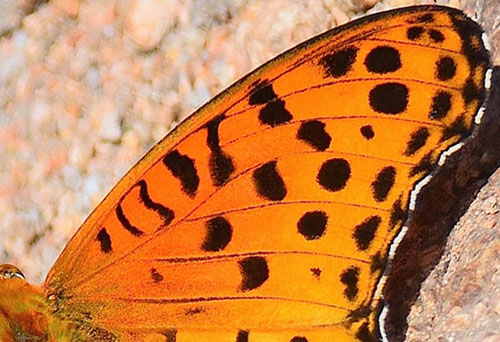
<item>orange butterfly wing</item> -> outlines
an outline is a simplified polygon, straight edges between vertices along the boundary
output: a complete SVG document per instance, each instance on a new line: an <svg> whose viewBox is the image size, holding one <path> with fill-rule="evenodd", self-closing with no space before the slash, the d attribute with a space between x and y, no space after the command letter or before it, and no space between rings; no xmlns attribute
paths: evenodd
<svg viewBox="0 0 500 342"><path fill-rule="evenodd" d="M85 327L98 340L186 341L204 339L305 342L329 339L343 341L370 341L377 333L381 280L390 244L408 218L412 188L435 168L442 153L471 134L475 116L485 96L484 79L490 60L481 40L482 30L459 11L437 6L422 6L388 12L358 20L307 41L257 69L196 112L152 149L117 185L74 236L47 277L45 288L59 310Z"/></svg>

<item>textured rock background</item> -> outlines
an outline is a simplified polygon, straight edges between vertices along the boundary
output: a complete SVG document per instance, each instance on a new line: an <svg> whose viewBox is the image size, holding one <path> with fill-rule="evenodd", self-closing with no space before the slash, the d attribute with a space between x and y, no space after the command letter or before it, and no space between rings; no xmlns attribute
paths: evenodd
<svg viewBox="0 0 500 342"><path fill-rule="evenodd" d="M87 0L1 0L0 5L0 173L0 262L14 263L22 268L30 281L41 282L55 259L78 226L124 173L158 140L183 118L241 76L278 53L313 35L365 13L415 3L409 0L289 1L197 0ZM441 262L423 285L421 296L412 310L407 341L500 341L500 235L499 222L500 173L496 172L452 233ZM499 0L484 1L440 1L476 14L490 33L496 64L500 64L498 46L500 17L492 9L500 7Z"/></svg>

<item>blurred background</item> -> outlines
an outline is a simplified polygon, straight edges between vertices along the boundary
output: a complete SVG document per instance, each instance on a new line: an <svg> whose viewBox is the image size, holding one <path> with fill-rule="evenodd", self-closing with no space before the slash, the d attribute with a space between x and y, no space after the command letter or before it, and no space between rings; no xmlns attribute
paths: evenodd
<svg viewBox="0 0 500 342"><path fill-rule="evenodd" d="M63 247L85 218L126 171L157 141L191 112L252 69L279 53L316 34L365 14L395 7L430 1L393 0L387 1L365 0L265 0L261 1L225 0L0 0L0 262L16 263L31 282L41 283ZM477 341L498 341L500 318L500 247L499 218L500 176L497 171L450 238L448 253L429 280L429 293L423 294L412 315L417 321L410 329L409 341L448 341L450 329L458 333L452 337L461 342L473 331ZM493 13L500 0L481 1L437 1L458 8L477 18L490 34L497 65L500 16ZM459 294L460 298L449 301L440 299ZM441 322L444 316L454 317L452 322ZM473 299L468 305L463 304L466 298ZM449 287L454 276L459 278ZM451 267L453 274L446 273Z"/></svg>

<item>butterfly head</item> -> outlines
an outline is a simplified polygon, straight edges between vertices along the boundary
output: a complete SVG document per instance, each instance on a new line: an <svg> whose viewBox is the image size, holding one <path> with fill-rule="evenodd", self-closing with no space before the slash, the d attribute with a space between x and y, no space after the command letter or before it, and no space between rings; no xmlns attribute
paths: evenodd
<svg viewBox="0 0 500 342"><path fill-rule="evenodd" d="M82 329L66 318L64 313L60 312L50 299L45 287L33 285L27 282L22 272L15 266L3 263L0 267L0 342L63 342L76 341L83 342L90 341L87 334L81 332ZM115 341L109 338L105 341Z"/></svg>
<svg viewBox="0 0 500 342"><path fill-rule="evenodd" d="M48 322L48 307L41 289L26 282L23 274L17 267L8 264L0 265L0 341L44 341L43 337L46 333Z"/></svg>

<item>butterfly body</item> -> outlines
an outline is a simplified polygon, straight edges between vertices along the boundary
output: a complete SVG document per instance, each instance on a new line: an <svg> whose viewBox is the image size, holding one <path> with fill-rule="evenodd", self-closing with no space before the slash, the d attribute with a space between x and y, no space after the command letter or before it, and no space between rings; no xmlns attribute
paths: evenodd
<svg viewBox="0 0 500 342"><path fill-rule="evenodd" d="M285 341L299 342L331 340L368 342L377 339L385 265L391 244L407 222L418 183L435 170L443 153L472 136L475 118L486 96L485 80L490 58L481 40L482 30L459 11L439 6L422 6L396 10L368 17L322 34L281 55L250 74L196 112L158 144L123 178L73 237L39 290L16 277L0 276L0 296L25 288L27 293L0 303L0 313L20 310L24 316L0 315L0 334L7 342L24 340L15 336L39 336L39 341L174 341L211 340L244 342Z"/></svg>
<svg viewBox="0 0 500 342"><path fill-rule="evenodd" d="M0 341L5 342L30 341L64 341L56 336L67 336L72 329L55 315L54 316L45 293L42 288L30 284L20 277L4 278L0 277ZM0 267L0 273L4 273L6 264Z"/></svg>

